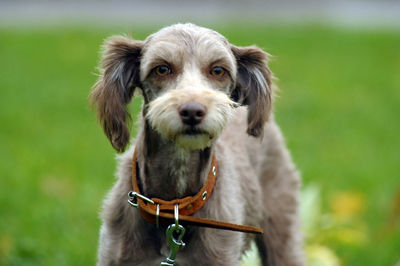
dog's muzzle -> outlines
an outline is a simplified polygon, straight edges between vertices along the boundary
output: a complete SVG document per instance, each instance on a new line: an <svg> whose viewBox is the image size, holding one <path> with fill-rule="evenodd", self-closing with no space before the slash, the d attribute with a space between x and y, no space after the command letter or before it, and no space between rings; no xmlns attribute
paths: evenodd
<svg viewBox="0 0 400 266"><path fill-rule="evenodd" d="M170 90L149 103L149 108L146 117L152 127L160 133L163 137L176 143L180 147L191 150L208 148L222 131L232 114L235 105L225 93L208 89L198 90L193 91L189 90L177 90Z"/></svg>

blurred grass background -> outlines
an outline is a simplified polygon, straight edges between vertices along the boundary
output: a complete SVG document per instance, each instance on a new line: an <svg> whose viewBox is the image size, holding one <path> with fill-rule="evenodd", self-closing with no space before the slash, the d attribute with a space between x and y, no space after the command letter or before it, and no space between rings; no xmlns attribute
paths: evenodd
<svg viewBox="0 0 400 266"><path fill-rule="evenodd" d="M302 203L303 228L306 235L306 249L310 265L393 265L400 260L400 122L400 32L396 30L344 28L309 24L296 26L230 25L213 27L238 46L256 44L275 56L269 65L279 79L278 84L281 89L275 107L276 119L281 126L294 159L303 176ZM127 33L140 40L157 29L145 27L120 28L64 27L35 29L1 27L0 33L0 265L93 265L95 261L100 222L98 215L103 197L114 181L115 156L87 102L87 96L94 81L100 46L105 38L112 34ZM130 109L137 113L140 108L140 99L135 99Z"/></svg>

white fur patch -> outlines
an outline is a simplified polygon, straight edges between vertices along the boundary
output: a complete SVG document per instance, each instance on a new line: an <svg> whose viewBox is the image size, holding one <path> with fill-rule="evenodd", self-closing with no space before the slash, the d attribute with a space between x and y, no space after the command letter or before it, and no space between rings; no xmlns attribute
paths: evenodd
<svg viewBox="0 0 400 266"><path fill-rule="evenodd" d="M176 144L182 148L188 149L191 150L202 150L206 148L207 147L211 146L212 142L212 138L207 134L201 134L197 135L178 135L175 140Z"/></svg>

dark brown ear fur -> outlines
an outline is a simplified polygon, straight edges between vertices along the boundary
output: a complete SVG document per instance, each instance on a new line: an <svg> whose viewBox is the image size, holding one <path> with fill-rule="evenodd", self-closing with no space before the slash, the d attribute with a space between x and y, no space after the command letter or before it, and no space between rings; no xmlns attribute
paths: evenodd
<svg viewBox="0 0 400 266"><path fill-rule="evenodd" d="M236 87L232 93L232 99L241 104L248 106L248 124L247 133L255 137L262 136L264 124L268 119L271 110L272 100L271 92L272 80L272 75L267 65L266 66L268 54L263 51L259 48L254 46L246 47L242 47L232 46L231 48L233 53L237 60L238 69Z"/></svg>
<svg viewBox="0 0 400 266"><path fill-rule="evenodd" d="M125 148L129 141L130 134L129 123L131 119L127 109L127 105L131 100L135 87L140 87L139 71L140 65L140 58L142 42L133 40L129 38L120 36L114 36L105 41L104 45L105 49L101 61L101 67L102 74L94 86L90 96L90 101L97 109L99 118L105 133L113 146L117 151L122 152Z"/></svg>

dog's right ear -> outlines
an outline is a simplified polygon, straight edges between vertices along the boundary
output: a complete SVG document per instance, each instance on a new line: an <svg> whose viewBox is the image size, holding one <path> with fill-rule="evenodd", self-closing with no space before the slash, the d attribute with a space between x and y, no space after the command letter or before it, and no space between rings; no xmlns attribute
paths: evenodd
<svg viewBox="0 0 400 266"><path fill-rule="evenodd" d="M143 42L139 41L135 41L129 38L120 36L113 36L105 41L103 54L100 67L101 75L95 84L89 97L92 104L97 108L98 116L105 133L112 145L118 152L123 152L129 141L130 133L128 124L132 120L127 109L127 105L131 100L135 88L140 86L139 70L140 68L140 58Z"/></svg>

